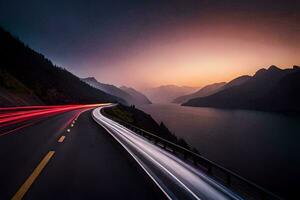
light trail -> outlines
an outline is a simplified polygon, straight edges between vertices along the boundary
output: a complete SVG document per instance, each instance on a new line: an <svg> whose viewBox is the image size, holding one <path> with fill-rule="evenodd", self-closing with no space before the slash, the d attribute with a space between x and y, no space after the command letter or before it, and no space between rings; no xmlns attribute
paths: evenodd
<svg viewBox="0 0 300 200"><path fill-rule="evenodd" d="M71 104L67 105L56 105L40 106L24 106L8 107L0 107L0 112L7 112L19 110L26 110L43 109L53 108L57 107L56 108L60 107L73 106L80 105L78 104Z"/></svg>
<svg viewBox="0 0 300 200"><path fill-rule="evenodd" d="M98 108L93 111L93 118L111 134L138 162L151 178L155 180L159 187L173 199L221 199L219 200L228 199L243 199L235 193L215 180L208 176L200 170L178 158L169 152L155 145L128 129L99 113L102 108Z"/></svg>
<svg viewBox="0 0 300 200"><path fill-rule="evenodd" d="M36 119L39 119L48 117L73 110L84 109L84 110L105 105L109 105L107 104L86 104L82 105L69 105L47 106L32 106L32 110L30 106L20 107L18 107L0 108L1 111L7 111L3 113L0 113L0 128L2 129L6 129L6 127L15 126L24 122ZM0 136L5 135L19 129L20 128L16 127L11 130L3 132L0 131ZM81 112L73 118L74 120ZM26 125L22 125L19 127L26 127Z"/></svg>

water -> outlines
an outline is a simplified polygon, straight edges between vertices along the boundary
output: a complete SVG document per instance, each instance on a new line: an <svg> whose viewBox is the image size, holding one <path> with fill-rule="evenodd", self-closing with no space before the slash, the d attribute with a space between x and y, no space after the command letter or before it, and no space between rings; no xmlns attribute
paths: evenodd
<svg viewBox="0 0 300 200"><path fill-rule="evenodd" d="M174 104L154 104L141 106L140 109L150 114L158 122L163 121L171 131L178 136L183 138L190 144L198 149L200 154L237 173L248 179L253 181L284 197L290 198L293 194L297 194L297 178L300 178L299 170L300 166L300 116L288 116L286 115L254 111L238 110L226 110L210 108L201 108L185 107Z"/></svg>

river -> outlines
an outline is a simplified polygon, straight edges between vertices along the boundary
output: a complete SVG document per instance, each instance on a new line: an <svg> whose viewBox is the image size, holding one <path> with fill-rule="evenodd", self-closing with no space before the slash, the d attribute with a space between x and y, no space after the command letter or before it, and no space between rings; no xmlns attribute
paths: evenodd
<svg viewBox="0 0 300 200"><path fill-rule="evenodd" d="M290 116L279 114L255 111L239 110L228 110L209 108L203 108L185 107L175 104L152 104L140 106L140 109L149 114L158 122L163 121L170 130L178 136L183 138L192 146L198 149L200 154L213 161L274 192L275 193L288 198L294 193L298 193L297 183L300 176L299 170L300 168L300 116Z"/></svg>

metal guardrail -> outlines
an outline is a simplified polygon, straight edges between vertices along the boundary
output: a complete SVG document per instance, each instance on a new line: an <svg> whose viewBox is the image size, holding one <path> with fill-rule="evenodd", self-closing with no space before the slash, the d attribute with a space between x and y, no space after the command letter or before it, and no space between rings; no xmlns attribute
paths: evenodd
<svg viewBox="0 0 300 200"><path fill-rule="evenodd" d="M160 137L154 134L114 117L107 114L102 111L109 108L105 108L101 110L104 115L124 126L129 129L151 141L155 144L175 154L181 154L184 159L192 163L203 170L210 176L218 180L223 182L227 187L231 188L247 199L277 200L281 200L282 198L269 191L258 185L223 167L192 151Z"/></svg>

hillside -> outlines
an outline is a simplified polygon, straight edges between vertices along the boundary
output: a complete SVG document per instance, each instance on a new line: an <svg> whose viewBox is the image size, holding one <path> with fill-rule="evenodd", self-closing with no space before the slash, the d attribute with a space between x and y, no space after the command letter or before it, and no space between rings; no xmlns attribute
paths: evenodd
<svg viewBox="0 0 300 200"><path fill-rule="evenodd" d="M230 81L226 84L224 85L220 91L226 89L228 89L232 87L241 85L251 79L251 76L247 75L242 75L244 76L240 76Z"/></svg>
<svg viewBox="0 0 300 200"><path fill-rule="evenodd" d="M272 66L267 69L261 69L256 72L254 76L242 84L225 89L210 96L192 99L182 105L186 106L209 107L227 108L236 109L248 109L281 112L300 112L300 71L299 67L295 66L291 69L285 69L283 70L275 66Z"/></svg>
<svg viewBox="0 0 300 200"><path fill-rule="evenodd" d="M123 87L119 88L113 85L102 83L98 81L93 77L90 77L81 79L83 81L93 87L112 95L123 99L129 104L139 105L152 103L144 96L144 95L137 91L132 88Z"/></svg>
<svg viewBox="0 0 300 200"><path fill-rule="evenodd" d="M196 98L209 96L213 94L228 88L242 84L250 79L250 76L245 75L234 79L227 83L225 82L211 84L206 86L202 88L196 92L191 94L182 96L175 99L174 99L173 103L179 103L181 104L186 102L192 99Z"/></svg>
<svg viewBox="0 0 300 200"><path fill-rule="evenodd" d="M104 114L108 117L114 119L120 120L140 128L141 129L146 130L151 133L165 139L169 141L177 144L187 149L189 149L197 153L198 153L197 149L196 149L192 147L182 138L178 137L174 134L165 126L163 122L159 124L148 114L138 109L137 109L133 106L128 107L121 104L118 105L113 107L108 107L104 109Z"/></svg>
<svg viewBox="0 0 300 200"><path fill-rule="evenodd" d="M128 101L131 97L128 93L113 85L102 83L97 80L93 77L88 77L86 78L82 78L81 80L86 83L93 87L98 89L109 94L123 99L126 100L127 103L129 103Z"/></svg>
<svg viewBox="0 0 300 200"><path fill-rule="evenodd" d="M172 103L178 103L180 104L185 102L191 99L199 97L203 97L208 96L217 92L221 90L222 88L226 83L227 82L223 82L219 83L216 83L205 86L199 90L191 94L186 95L178 97L172 101L174 102Z"/></svg>
<svg viewBox="0 0 300 200"><path fill-rule="evenodd" d="M142 92L153 102L156 103L169 103L173 101L177 97L189 94L197 90L197 88L184 86L168 85L164 85L158 87L146 89L146 90Z"/></svg>
<svg viewBox="0 0 300 200"><path fill-rule="evenodd" d="M9 74L1 70L0 71L0 105L3 106L13 106L17 105L21 106L21 105L25 106L26 105L40 105L44 103L30 90L20 82L13 77Z"/></svg>
<svg viewBox="0 0 300 200"><path fill-rule="evenodd" d="M7 88L2 87L1 94L8 93L15 96L8 101L1 97L1 106L15 105L40 104L59 104L82 103L91 103L123 101L123 100L96 89L83 82L77 77L66 70L56 66L49 60L42 55L36 52L12 36L12 35L0 28L0 41L1 73L15 82L14 88L6 87ZM14 100L14 98L23 98L27 99L23 103L18 100ZM27 94L26 98L22 96L25 90ZM9 79L2 79L1 81L5 82ZM23 90L23 93L15 92ZM8 84L10 83L3 83L3 85Z"/></svg>
<svg viewBox="0 0 300 200"><path fill-rule="evenodd" d="M151 104L151 102L145 95L138 91L133 88L124 86L123 86L119 88L131 95L132 99L132 104L139 105L147 104Z"/></svg>

